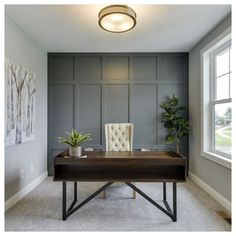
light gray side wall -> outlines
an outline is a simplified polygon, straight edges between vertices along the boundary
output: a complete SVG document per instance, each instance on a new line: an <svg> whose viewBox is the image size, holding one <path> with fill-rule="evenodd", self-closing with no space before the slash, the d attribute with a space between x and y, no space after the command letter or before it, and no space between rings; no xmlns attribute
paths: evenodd
<svg viewBox="0 0 236 236"><path fill-rule="evenodd" d="M190 161L190 171L201 179L226 198L226 199L231 200L231 170L205 158L201 157L201 117L201 113L200 109L201 105L201 92L200 83L201 77L200 56L200 51L210 42L229 27L231 26L231 16L228 16L216 27L197 45L192 49L189 55L189 112L190 120L193 126L193 132L189 139L189 143L190 151L189 149Z"/></svg>
<svg viewBox="0 0 236 236"><path fill-rule="evenodd" d="M166 98L174 93L179 97L182 105L188 106L188 53L99 53L95 54L87 53L50 53L48 56L49 62L48 66L49 74L49 146L48 163L50 175L52 172L52 158L67 146L57 142L57 137L62 136L73 127L82 131L91 133L93 140L82 145L105 150L104 127L104 123L127 122L132 122L134 125L134 149L146 148L162 150L171 148L165 142L165 130L160 120L161 110L160 105ZM183 154L188 155L188 140L186 139L182 142L181 149Z"/></svg>
<svg viewBox="0 0 236 236"><path fill-rule="evenodd" d="M25 33L6 15L5 18L5 57L13 60L18 64L20 64L36 73L37 78L36 87L36 140L18 145L5 148L5 199L7 200L45 172L47 169L47 55L45 51ZM19 177L21 170L24 170L24 178ZM30 171L30 167L33 163L34 167L33 173Z"/></svg>

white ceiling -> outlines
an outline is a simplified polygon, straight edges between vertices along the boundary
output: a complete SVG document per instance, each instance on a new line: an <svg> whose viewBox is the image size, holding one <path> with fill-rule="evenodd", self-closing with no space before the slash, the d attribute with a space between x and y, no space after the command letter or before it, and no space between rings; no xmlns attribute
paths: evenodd
<svg viewBox="0 0 236 236"><path fill-rule="evenodd" d="M213 28L225 17L232 11L230 5L129 5L137 12L137 24L134 29L128 32L119 34L110 33L102 30L98 25L98 13L105 5L7 5L5 9L7 15L11 18L26 32L46 50L49 52L188 52Z"/></svg>

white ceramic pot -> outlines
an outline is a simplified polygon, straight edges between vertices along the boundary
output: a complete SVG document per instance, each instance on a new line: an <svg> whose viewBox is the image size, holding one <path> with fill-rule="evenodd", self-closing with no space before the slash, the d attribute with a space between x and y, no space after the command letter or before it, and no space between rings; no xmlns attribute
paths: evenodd
<svg viewBox="0 0 236 236"><path fill-rule="evenodd" d="M76 146L78 147L69 147L69 156L76 157L82 156L81 155L81 146Z"/></svg>

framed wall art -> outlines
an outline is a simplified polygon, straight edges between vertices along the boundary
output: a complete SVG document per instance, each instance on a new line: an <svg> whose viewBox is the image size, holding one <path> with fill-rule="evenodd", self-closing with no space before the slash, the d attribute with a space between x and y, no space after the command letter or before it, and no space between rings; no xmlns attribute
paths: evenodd
<svg viewBox="0 0 236 236"><path fill-rule="evenodd" d="M7 58L5 60L5 125L5 146L15 145L30 141L35 140L36 130L36 74L27 69L21 65L16 64L15 62Z"/></svg>

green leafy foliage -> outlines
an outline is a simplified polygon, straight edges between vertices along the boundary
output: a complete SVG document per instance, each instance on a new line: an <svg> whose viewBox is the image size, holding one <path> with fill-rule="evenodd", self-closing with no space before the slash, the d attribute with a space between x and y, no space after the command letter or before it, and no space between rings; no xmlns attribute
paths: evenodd
<svg viewBox="0 0 236 236"><path fill-rule="evenodd" d="M180 141L184 136L188 136L190 132L190 125L188 120L184 118L184 116L186 108L184 107L179 106L179 99L173 94L172 98L168 98L168 100L160 105L160 106L164 111L161 116L161 120L167 130L167 134L166 139L167 144L171 144L175 143L177 146L177 153L179 150L179 145Z"/></svg>
<svg viewBox="0 0 236 236"><path fill-rule="evenodd" d="M93 140L90 138L90 134L83 134L79 132L74 129L72 129L71 132L66 132L68 137L58 137L58 142L64 143L70 145L71 147L75 147L80 146L81 143L86 141Z"/></svg>

